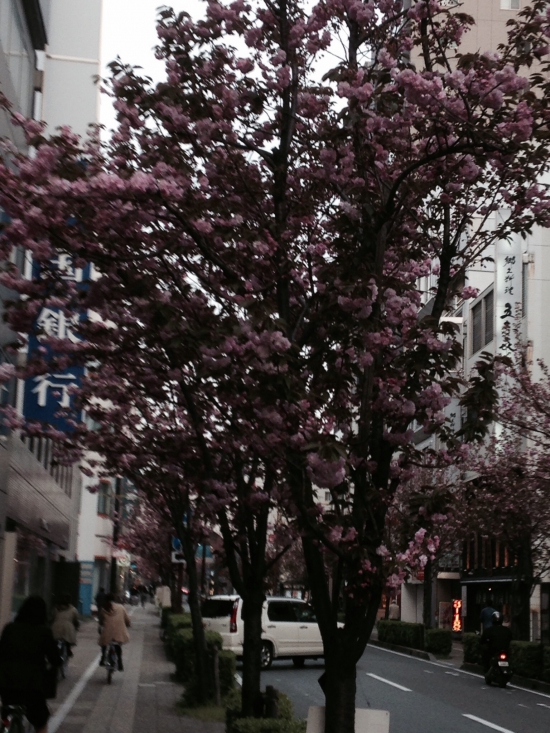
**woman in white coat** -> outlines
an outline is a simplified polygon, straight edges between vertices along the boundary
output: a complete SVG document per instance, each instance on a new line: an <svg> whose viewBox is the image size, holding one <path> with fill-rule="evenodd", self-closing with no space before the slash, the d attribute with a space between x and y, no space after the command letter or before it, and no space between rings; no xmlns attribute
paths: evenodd
<svg viewBox="0 0 550 733"><path fill-rule="evenodd" d="M121 645L127 643L130 639L127 629L131 625L129 617L123 605L114 602L114 597L111 593L106 596L104 604L99 615L99 620L101 627L99 641L102 651L100 666L104 666L104 658L107 645L114 641L117 645L118 665L119 672L123 670L122 655Z"/></svg>

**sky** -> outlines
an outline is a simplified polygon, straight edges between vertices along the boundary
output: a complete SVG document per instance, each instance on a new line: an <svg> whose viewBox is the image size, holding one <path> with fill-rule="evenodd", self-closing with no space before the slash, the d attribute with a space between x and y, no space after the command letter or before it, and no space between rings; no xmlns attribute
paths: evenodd
<svg viewBox="0 0 550 733"><path fill-rule="evenodd" d="M156 44L156 9L164 5L172 6L177 11L185 10L193 15L201 14L202 0L165 0L103 0L102 54L102 75L108 74L107 64L119 55L124 63L142 66L146 74L159 81L163 75L163 64L154 58L153 48ZM115 117L108 98L103 97L101 105L101 122L109 127L113 125Z"/></svg>

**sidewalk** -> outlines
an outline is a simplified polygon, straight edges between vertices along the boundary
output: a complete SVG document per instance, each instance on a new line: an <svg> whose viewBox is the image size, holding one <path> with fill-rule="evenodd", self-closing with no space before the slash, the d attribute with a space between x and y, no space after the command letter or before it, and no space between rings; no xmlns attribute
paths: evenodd
<svg viewBox="0 0 550 733"><path fill-rule="evenodd" d="M183 688L172 680L174 665L168 661L159 634L159 617L155 613L153 605L149 604L145 609L134 607L128 610L132 617L131 642L123 647L124 672L114 674L112 684L108 686L105 670L98 666L99 656L97 621L90 620L83 623L78 634L78 643L69 667L67 679L59 684L57 700L50 701L52 716L49 723L49 733L159 733L224 733L224 723L205 723L177 713L176 706Z"/></svg>

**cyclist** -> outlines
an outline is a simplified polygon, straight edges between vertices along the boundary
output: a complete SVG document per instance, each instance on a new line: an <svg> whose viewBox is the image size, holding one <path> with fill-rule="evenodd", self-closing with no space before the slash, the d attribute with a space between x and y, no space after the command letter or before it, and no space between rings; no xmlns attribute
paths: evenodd
<svg viewBox="0 0 550 733"><path fill-rule="evenodd" d="M28 720L38 733L47 733L47 723L50 713L46 701L47 675L47 662L54 668L60 666L61 662L57 646L51 630L47 625L47 608L44 600L37 596L30 596L23 603L14 621L4 627L0 640L0 694L3 706L18 705L24 706Z"/></svg>
<svg viewBox="0 0 550 733"><path fill-rule="evenodd" d="M100 666L104 666L105 651L108 644L114 641L117 645L118 670L123 672L122 653L121 645L129 642L129 635L127 629L131 625L129 617L123 605L114 602L114 595L110 593L106 597L103 607L100 613L100 618L101 630L99 638L99 644L102 650Z"/></svg>
<svg viewBox="0 0 550 733"><path fill-rule="evenodd" d="M78 613L75 607L71 603L71 598L69 594L65 594L60 597L59 601L54 610L52 629L53 635L56 640L62 640L66 643L68 657L73 657L72 646L76 645L76 632L79 627Z"/></svg>

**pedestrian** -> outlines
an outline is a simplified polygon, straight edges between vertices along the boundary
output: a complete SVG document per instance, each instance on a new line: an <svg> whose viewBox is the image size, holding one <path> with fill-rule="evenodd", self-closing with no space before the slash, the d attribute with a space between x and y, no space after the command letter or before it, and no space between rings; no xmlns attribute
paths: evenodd
<svg viewBox="0 0 550 733"><path fill-rule="evenodd" d="M62 663L51 629L47 626L47 609L45 601L40 596L30 596L23 603L14 621L4 627L0 640L0 694L3 705L24 705L26 717L37 733L47 733L47 724L50 714L46 699L55 696L55 691L48 690L49 681L57 677L57 669Z"/></svg>
<svg viewBox="0 0 550 733"><path fill-rule="evenodd" d="M106 596L105 589L104 587L100 587L98 592L95 597L95 601L98 615L105 601Z"/></svg>
<svg viewBox="0 0 550 733"><path fill-rule="evenodd" d="M400 620L400 608L395 598L391 600L389 607L388 616L388 620L396 620L396 621Z"/></svg>
<svg viewBox="0 0 550 733"><path fill-rule="evenodd" d="M146 599L147 601L148 590L144 584L141 584L138 588L140 596L141 606L145 608Z"/></svg>
<svg viewBox="0 0 550 733"><path fill-rule="evenodd" d="M118 667L119 671L123 671L122 652L121 645L129 642L130 638L127 629L131 624L130 619L123 605L114 602L114 594L107 594L100 616L101 630L98 643L101 647L101 655L100 666L104 666L105 651L108 644L114 641L117 645Z"/></svg>
<svg viewBox="0 0 550 733"><path fill-rule="evenodd" d="M73 657L72 646L77 644L76 633L79 627L79 621L77 609L71 603L71 599L69 594L64 594L60 599L54 610L53 622L51 627L54 639L64 641L67 648L67 657Z"/></svg>
<svg viewBox="0 0 550 733"><path fill-rule="evenodd" d="M480 621L482 628L482 632L492 627L493 625L493 614L497 612L491 605L491 599L489 598L485 603L480 615Z"/></svg>

